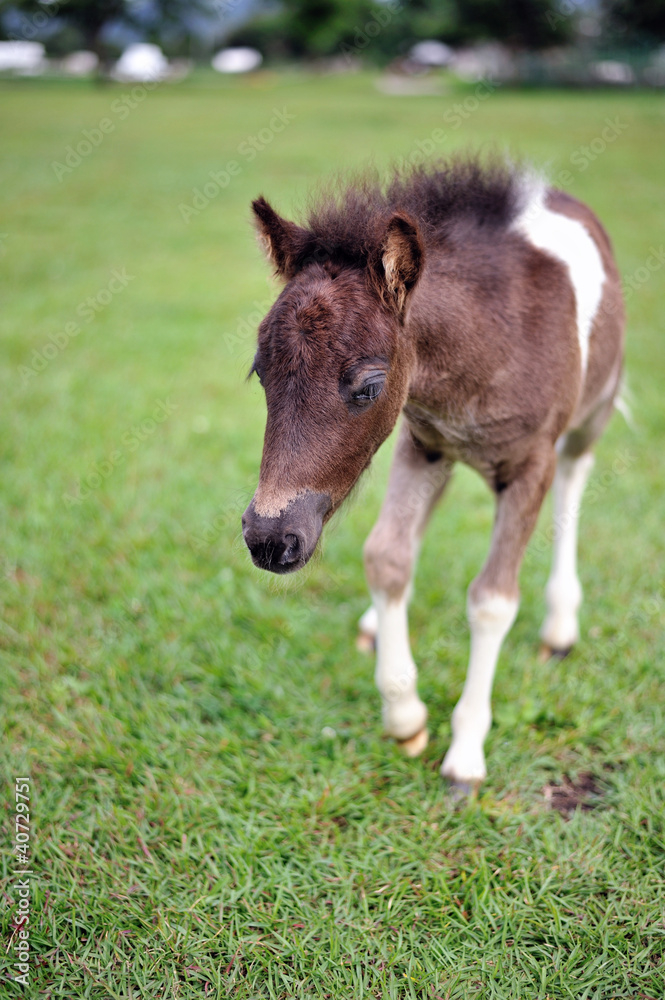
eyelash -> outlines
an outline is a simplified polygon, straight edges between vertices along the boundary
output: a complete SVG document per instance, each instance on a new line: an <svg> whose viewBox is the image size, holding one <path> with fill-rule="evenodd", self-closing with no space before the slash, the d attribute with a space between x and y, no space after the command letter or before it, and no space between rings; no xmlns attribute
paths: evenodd
<svg viewBox="0 0 665 1000"><path fill-rule="evenodd" d="M383 382L377 382L370 382L357 391L352 394L352 399L359 401L374 401L379 395L383 386Z"/></svg>

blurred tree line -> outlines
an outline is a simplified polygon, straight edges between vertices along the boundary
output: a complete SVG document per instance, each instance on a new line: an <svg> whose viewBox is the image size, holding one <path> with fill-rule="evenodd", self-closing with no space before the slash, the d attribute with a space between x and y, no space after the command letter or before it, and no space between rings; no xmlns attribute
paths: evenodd
<svg viewBox="0 0 665 1000"><path fill-rule="evenodd" d="M257 16L234 34L238 43L251 44L276 57L293 58L320 58L344 52L362 56L365 49L376 59L384 61L404 53L416 40L434 39L455 45L491 39L519 47L540 48L568 41L573 25L569 17L561 16L558 0L408 0L384 0L285 0L280 5Z"/></svg>
<svg viewBox="0 0 665 1000"><path fill-rule="evenodd" d="M0 35L6 38L22 38L44 42L51 53L58 55L78 49L85 49L97 53L103 60L119 53L131 42L146 41L158 43L171 55L206 55L226 35L251 15L256 4L251 0L0 0Z"/></svg>
<svg viewBox="0 0 665 1000"><path fill-rule="evenodd" d="M375 60L385 61L405 53L415 41L433 39L455 46L491 40L501 42L514 49L542 49L571 42L575 37L580 18L594 15L605 40L616 45L653 45L665 40L665 0L283 0L268 7L233 33L233 43L253 45L269 56L287 58L320 58L342 53L363 55L365 51Z"/></svg>
<svg viewBox="0 0 665 1000"><path fill-rule="evenodd" d="M620 46L651 45L665 41L665 0L0 0L0 30L5 37L45 41L50 50L59 52L85 47L102 55L139 39L159 42L169 54L202 55L223 43L254 46L270 59L318 59L344 54L385 62L404 54L415 41L433 38L455 46L496 39L514 49L541 49L573 41L581 18L595 17L605 40Z"/></svg>

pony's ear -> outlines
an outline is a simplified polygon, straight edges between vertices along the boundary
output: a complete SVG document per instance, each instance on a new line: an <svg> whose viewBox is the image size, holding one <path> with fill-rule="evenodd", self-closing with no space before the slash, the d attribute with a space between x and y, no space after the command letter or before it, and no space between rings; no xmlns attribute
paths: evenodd
<svg viewBox="0 0 665 1000"><path fill-rule="evenodd" d="M414 287L422 270L424 259L424 249L416 223L405 215L395 214L388 223L382 243L381 250L384 282L400 313L403 313L408 295Z"/></svg>
<svg viewBox="0 0 665 1000"><path fill-rule="evenodd" d="M307 231L293 223L284 219L278 215L266 200L262 196L251 202L258 234L269 260L273 265L277 274L288 279L295 275L295 261L299 251L302 247L307 236Z"/></svg>

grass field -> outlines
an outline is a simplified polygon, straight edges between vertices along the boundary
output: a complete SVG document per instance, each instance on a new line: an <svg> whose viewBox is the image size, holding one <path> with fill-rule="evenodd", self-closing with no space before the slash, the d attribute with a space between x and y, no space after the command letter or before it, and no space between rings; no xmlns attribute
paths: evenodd
<svg viewBox="0 0 665 1000"><path fill-rule="evenodd" d="M33 81L0 84L2 339L2 594L0 698L2 704L4 997L131 998L424 998L661 1000L665 992L664 477L663 183L664 99L656 94L449 91L438 96L394 97L378 92L371 76L331 78L268 74L230 82L202 78L152 91ZM465 589L484 561L492 518L492 499L475 475L461 468L423 548L410 627L433 738L422 759L410 763L381 734L372 663L354 650L356 620L368 604L359 551L379 509L391 444L380 451L361 493L327 533L322 558L287 583L254 571L241 540L239 517L256 483L265 414L259 386L244 383L257 323L275 292L250 230L248 202L262 191L285 213L295 211L317 178L373 160L380 166L433 145L437 153L491 144L525 153L597 210L612 235L629 296L628 365L635 429L616 416L598 450L582 527L583 641L565 662L539 665L536 657L549 555L546 509L523 568L521 612L503 650L495 688L495 721L487 743L489 777L477 799L455 807L437 774L466 667ZM8 983L16 956L9 944L17 900L14 872L14 778L31 776L30 986ZM564 813L550 806L588 786L584 809Z"/></svg>

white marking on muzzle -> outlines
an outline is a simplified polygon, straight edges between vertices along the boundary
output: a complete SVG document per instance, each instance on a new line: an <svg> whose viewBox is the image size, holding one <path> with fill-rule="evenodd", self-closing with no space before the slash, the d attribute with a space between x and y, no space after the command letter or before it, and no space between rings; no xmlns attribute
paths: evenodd
<svg viewBox="0 0 665 1000"><path fill-rule="evenodd" d="M285 491L278 486L264 486L260 484L255 494L253 501L254 510L259 517L272 518L279 517L287 508L293 502L308 491L302 490L295 493Z"/></svg>

